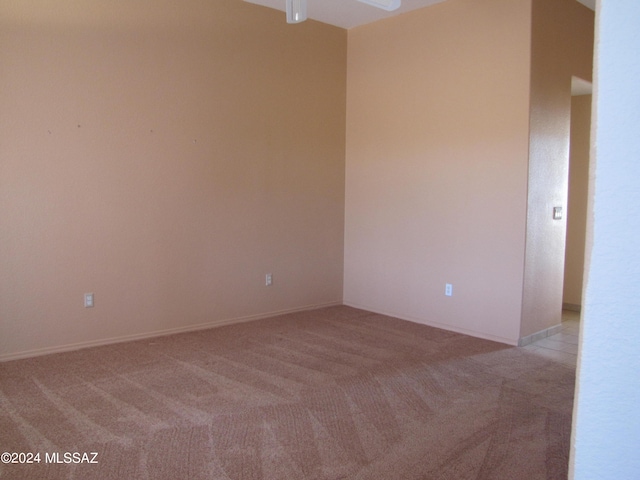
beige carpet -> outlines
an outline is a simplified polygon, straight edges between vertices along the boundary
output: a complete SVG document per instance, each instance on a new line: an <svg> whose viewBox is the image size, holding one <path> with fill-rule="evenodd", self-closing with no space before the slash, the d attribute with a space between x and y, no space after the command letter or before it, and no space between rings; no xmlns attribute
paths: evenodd
<svg viewBox="0 0 640 480"><path fill-rule="evenodd" d="M89 349L0 364L0 452L39 452L40 464L0 464L0 478L13 479L348 479L453 479L566 479L575 370L522 350L347 307L335 307L203 331ZM94 452L98 463L72 463L92 460Z"/></svg>

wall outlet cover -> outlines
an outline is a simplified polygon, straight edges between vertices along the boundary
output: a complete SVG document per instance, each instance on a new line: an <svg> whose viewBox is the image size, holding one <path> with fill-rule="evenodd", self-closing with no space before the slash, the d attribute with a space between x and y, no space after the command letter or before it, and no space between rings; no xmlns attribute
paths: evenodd
<svg viewBox="0 0 640 480"><path fill-rule="evenodd" d="M92 293L86 293L84 296L84 307L86 308L90 308L94 307L94 294Z"/></svg>

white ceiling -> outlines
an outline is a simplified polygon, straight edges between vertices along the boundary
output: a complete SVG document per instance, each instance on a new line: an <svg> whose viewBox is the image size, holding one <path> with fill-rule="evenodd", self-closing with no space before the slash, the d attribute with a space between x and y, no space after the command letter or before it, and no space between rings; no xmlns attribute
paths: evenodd
<svg viewBox="0 0 640 480"><path fill-rule="evenodd" d="M347 29L373 22L417 9L430 6L446 0L402 0L401 7L394 11L390 12L377 8L355 0L307 0L308 18ZM244 0L250 3L281 10L283 14L283 22L285 22L285 0ZM596 0L576 0L595 11Z"/></svg>
<svg viewBox="0 0 640 480"><path fill-rule="evenodd" d="M571 87L571 92L572 96L575 96L591 94L593 89L592 83L574 76L572 76Z"/></svg>
<svg viewBox="0 0 640 480"><path fill-rule="evenodd" d="M446 0L402 0L402 4L397 10L389 12L355 0L307 0L307 14L308 18L346 29L373 22L417 9L440 3ZM244 0L249 2L283 11L283 22L285 22L285 0Z"/></svg>
<svg viewBox="0 0 640 480"><path fill-rule="evenodd" d="M576 0L586 6L595 11L596 5L596 0Z"/></svg>

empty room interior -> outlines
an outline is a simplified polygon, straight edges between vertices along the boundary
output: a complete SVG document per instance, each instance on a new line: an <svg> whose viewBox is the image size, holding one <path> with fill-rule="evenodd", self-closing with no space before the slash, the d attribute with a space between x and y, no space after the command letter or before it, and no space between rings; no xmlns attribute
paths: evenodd
<svg viewBox="0 0 640 480"><path fill-rule="evenodd" d="M95 478L510 478L532 470L541 478L567 478L576 363L538 354L536 342L562 332L563 309L580 310L586 222L591 95L572 96L572 89L593 83L595 2L571 0L437 0L392 15L362 3L357 7L383 16L358 23L349 16L342 25L315 19L312 0L307 21L287 24L284 8L269 8L269 0L54 2L31 0L0 5L0 403L2 452L41 452L39 465L0 464L1 478ZM68 452L97 453L100 463L64 461ZM518 437L510 447L500 435ZM568 168L576 155L581 167Z"/></svg>

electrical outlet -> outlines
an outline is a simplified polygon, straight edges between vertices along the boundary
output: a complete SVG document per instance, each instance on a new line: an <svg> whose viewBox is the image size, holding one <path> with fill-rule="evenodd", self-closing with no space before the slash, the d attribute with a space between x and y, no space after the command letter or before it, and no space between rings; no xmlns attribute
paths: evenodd
<svg viewBox="0 0 640 480"><path fill-rule="evenodd" d="M85 293L84 298L84 307L86 308L90 308L94 307L94 294L92 293Z"/></svg>
<svg viewBox="0 0 640 480"><path fill-rule="evenodd" d="M447 283L446 285L445 283L445 295L448 296L452 296L453 292L452 291L452 284Z"/></svg>
<svg viewBox="0 0 640 480"><path fill-rule="evenodd" d="M267 273L265 276L265 286L271 286L273 282L272 274L271 273Z"/></svg>

